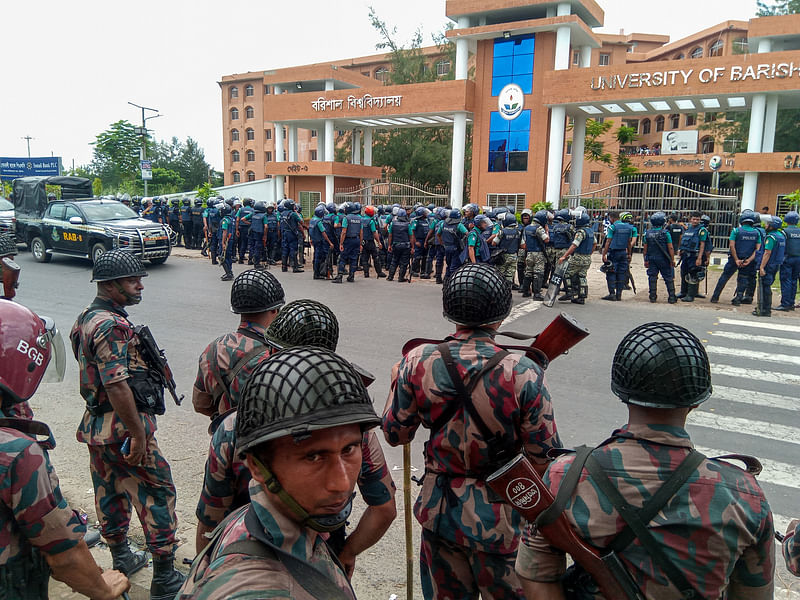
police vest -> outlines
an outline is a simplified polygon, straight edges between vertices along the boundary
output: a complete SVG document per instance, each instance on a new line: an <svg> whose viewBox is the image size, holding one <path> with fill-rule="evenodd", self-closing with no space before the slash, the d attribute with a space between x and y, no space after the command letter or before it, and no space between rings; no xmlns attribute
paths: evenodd
<svg viewBox="0 0 800 600"><path fill-rule="evenodd" d="M204 210L201 205L196 207L192 207L191 211L191 215L193 223L198 224L198 223L202 224L202 218Z"/></svg>
<svg viewBox="0 0 800 600"><path fill-rule="evenodd" d="M760 264L765 248L764 244L766 237L766 231L761 227L755 227L755 231L759 234L759 241L761 245L756 251L756 261L757 269Z"/></svg>
<svg viewBox="0 0 800 600"><path fill-rule="evenodd" d="M449 224L445 223L442 228L441 233L442 239L442 243L445 248L456 249L461 246L458 230L458 223Z"/></svg>
<svg viewBox="0 0 800 600"><path fill-rule="evenodd" d="M538 223L534 224L532 223L524 228L523 235L524 233L527 252L544 252L544 247L541 240L537 235L537 229L541 227Z"/></svg>
<svg viewBox="0 0 800 600"><path fill-rule="evenodd" d="M584 240L579 244L575 252L576 254L583 255L591 255L594 247L594 230L590 227L585 227L581 230L583 230L585 234Z"/></svg>
<svg viewBox="0 0 800 600"><path fill-rule="evenodd" d="M703 228L699 225L687 228L682 237L679 249L684 252L695 253L699 251L700 242L700 233Z"/></svg>
<svg viewBox="0 0 800 600"><path fill-rule="evenodd" d="M309 234L311 241L315 243L319 243L323 241L322 234L319 230L318 225L321 221L321 219L315 216L310 219L309 226Z"/></svg>
<svg viewBox="0 0 800 600"><path fill-rule="evenodd" d="M181 215L181 211L179 207L177 206L172 206L169 215L170 221L174 221L176 222L180 220Z"/></svg>
<svg viewBox="0 0 800 600"><path fill-rule="evenodd" d="M800 257L800 229L796 226L788 226L784 228L783 232L786 238L786 257Z"/></svg>
<svg viewBox="0 0 800 600"><path fill-rule="evenodd" d="M414 233L415 238L420 242L424 242L430 229L430 224L427 217L420 217L416 219L416 227Z"/></svg>
<svg viewBox="0 0 800 600"><path fill-rule="evenodd" d="M502 249L504 252L516 254L519 248L521 240L521 232L519 228L515 226L516 227L506 227L502 229L502 237L499 242L498 247Z"/></svg>
<svg viewBox="0 0 800 600"><path fill-rule="evenodd" d="M570 224L565 222L555 222L550 229L550 237L553 247L557 249L565 249L569 247L574 237Z"/></svg>
<svg viewBox="0 0 800 600"><path fill-rule="evenodd" d="M258 212L254 212L250 225L250 231L259 234L263 234L264 230L264 223L265 213Z"/></svg>
<svg viewBox="0 0 800 600"><path fill-rule="evenodd" d="M212 231L216 231L219 227L221 222L221 217L218 209L214 208L209 208L207 214L207 219Z"/></svg>
<svg viewBox="0 0 800 600"><path fill-rule="evenodd" d="M740 260L744 260L750 257L755 252L756 246L760 241L760 236L757 230L750 228L739 227L736 231L736 237L734 246L736 251L737 256Z"/></svg>
<svg viewBox="0 0 800 600"><path fill-rule="evenodd" d="M330 213L325 215L323 219L323 224L329 239L333 240L334 236L334 222L337 215Z"/></svg>
<svg viewBox="0 0 800 600"><path fill-rule="evenodd" d="M240 229L246 229L250 227L253 216L255 212L253 208L248 206L241 209L238 214L238 225Z"/></svg>
<svg viewBox="0 0 800 600"><path fill-rule="evenodd" d="M780 266L784 262L786 243L786 239L780 231L772 231L767 234L767 238L772 238L775 242L773 246L767 266L772 267Z"/></svg>
<svg viewBox="0 0 800 600"><path fill-rule="evenodd" d="M281 217L280 224L282 234L283 233L290 233L296 235L298 231L298 227L293 215L295 215L294 211L285 211Z"/></svg>
<svg viewBox="0 0 800 600"><path fill-rule="evenodd" d="M352 214L347 216L346 215L347 223L346 238L358 238L362 227L362 219L360 215L356 214Z"/></svg>
<svg viewBox="0 0 800 600"><path fill-rule="evenodd" d="M669 259L669 253L668 255L666 232L660 228L650 228L645 233L645 241L647 245L647 250L646 257L648 260L657 259Z"/></svg>
<svg viewBox="0 0 800 600"><path fill-rule="evenodd" d="M432 245L441 245L437 236L436 233L439 232L439 224L442 222L438 219L434 218L431 223L430 228L434 231L434 235L432 237Z"/></svg>
<svg viewBox="0 0 800 600"><path fill-rule="evenodd" d="M181 210L181 215L184 221L188 221L191 220L192 214L191 209L192 208L188 206L184 206Z"/></svg>
<svg viewBox="0 0 800 600"><path fill-rule="evenodd" d="M278 217L274 210L272 213L266 212L265 223L268 228L268 235L275 234L278 228Z"/></svg>
<svg viewBox="0 0 800 600"><path fill-rule="evenodd" d="M627 250L629 241L632 237L634 228L631 224L620 221L616 221L613 225L614 228L613 235L610 242L609 250L618 250L623 249Z"/></svg>
<svg viewBox="0 0 800 600"><path fill-rule="evenodd" d="M393 220L391 233L392 235L392 247L403 248L410 248L409 222L405 220L401 221L396 218Z"/></svg>
<svg viewBox="0 0 800 600"><path fill-rule="evenodd" d="M679 248L682 236L685 230L683 226L678 223L675 223L668 226L669 230L672 240L673 245L675 249Z"/></svg>

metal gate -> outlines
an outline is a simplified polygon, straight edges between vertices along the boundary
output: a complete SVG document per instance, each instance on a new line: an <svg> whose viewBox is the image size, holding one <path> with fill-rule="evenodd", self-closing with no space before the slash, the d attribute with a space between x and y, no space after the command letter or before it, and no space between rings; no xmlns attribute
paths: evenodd
<svg viewBox="0 0 800 600"><path fill-rule="evenodd" d="M390 205L397 203L404 207L411 207L418 203L425 205L432 204L442 207L448 205L450 201L449 190L447 186L426 186L406 180L390 179L388 180L376 181L361 187L339 190L334 194L335 202L340 203L349 201L375 205Z"/></svg>
<svg viewBox="0 0 800 600"><path fill-rule="evenodd" d="M663 211L668 215L672 212L680 212L682 222L688 222L690 213L697 210L710 217L711 223L709 230L716 251L727 251L729 235L732 228L736 226L741 204L741 188L721 188L714 190L707 186L681 181L678 177L655 180L645 180L640 177L620 178L615 184L580 194L567 196L570 209L580 205L585 206L592 215L596 215L602 219L604 212L610 209L631 212L640 235L636 246L641 246L644 231L649 224L650 215L658 211Z"/></svg>

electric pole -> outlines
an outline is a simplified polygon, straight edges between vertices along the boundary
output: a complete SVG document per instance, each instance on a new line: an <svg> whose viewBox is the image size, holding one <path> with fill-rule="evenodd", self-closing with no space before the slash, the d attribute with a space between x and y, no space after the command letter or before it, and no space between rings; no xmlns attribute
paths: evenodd
<svg viewBox="0 0 800 600"><path fill-rule="evenodd" d="M30 141L33 139L37 139L27 135L20 138L27 141L27 150L28 158L32 157L31 156L30 145Z"/></svg>
<svg viewBox="0 0 800 600"><path fill-rule="evenodd" d="M140 160L147 160L146 149L147 133L146 120L159 117L163 115L157 114L147 117L145 117L145 111L150 111L158 113L158 109L150 108L139 105L129 101L128 104L141 109L142 124L141 129L142 146L140 152ZM144 196L148 196L148 180L144 178Z"/></svg>

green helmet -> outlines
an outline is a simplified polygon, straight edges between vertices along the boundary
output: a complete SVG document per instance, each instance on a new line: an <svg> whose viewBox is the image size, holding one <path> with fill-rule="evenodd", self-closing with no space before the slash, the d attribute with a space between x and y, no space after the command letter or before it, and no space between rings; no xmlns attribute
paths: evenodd
<svg viewBox="0 0 800 600"><path fill-rule="evenodd" d="M443 286L443 315L449 320L459 325L471 327L500 322L510 313L512 301L511 285L494 267L483 263L466 263L455 271Z"/></svg>
<svg viewBox="0 0 800 600"><path fill-rule="evenodd" d="M91 282L101 282L130 277L146 277L147 273L141 260L135 255L128 251L120 249L115 249L104 253L96 260L93 266L92 277Z"/></svg>
<svg viewBox="0 0 800 600"><path fill-rule="evenodd" d="M339 335L339 326L337 318L329 308L316 300L306 299L291 301L283 307L269 327L266 333L267 337L281 347L306 346L313 346L335 351L338 343Z"/></svg>
<svg viewBox="0 0 800 600"><path fill-rule="evenodd" d="M0 257L13 256L17 255L17 247L16 240L13 235L5 233L1 233L0 236Z"/></svg>
<svg viewBox="0 0 800 600"><path fill-rule="evenodd" d="M284 291L280 283L272 274L262 270L251 269L238 274L231 287L231 312L238 314L254 314L277 309L285 303L285 296Z"/></svg>

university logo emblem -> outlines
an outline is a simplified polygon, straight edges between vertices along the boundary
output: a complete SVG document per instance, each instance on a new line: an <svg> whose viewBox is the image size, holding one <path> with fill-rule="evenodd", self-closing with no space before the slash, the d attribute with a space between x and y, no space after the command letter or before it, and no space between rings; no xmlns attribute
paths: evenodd
<svg viewBox="0 0 800 600"><path fill-rule="evenodd" d="M498 98L498 106L500 114L505 120L513 120L518 117L524 107L524 96L520 87L516 84L511 83L505 86L501 91Z"/></svg>

